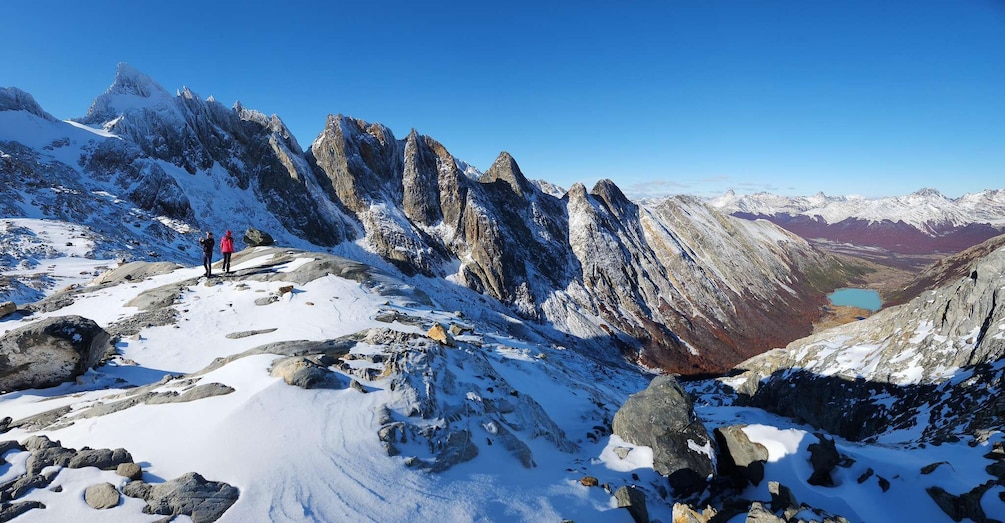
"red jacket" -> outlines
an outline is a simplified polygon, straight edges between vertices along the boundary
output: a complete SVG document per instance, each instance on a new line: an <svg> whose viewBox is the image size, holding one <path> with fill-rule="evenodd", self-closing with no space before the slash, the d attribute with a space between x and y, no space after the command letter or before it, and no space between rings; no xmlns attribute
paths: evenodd
<svg viewBox="0 0 1005 523"><path fill-rule="evenodd" d="M229 235L225 235L221 240L220 246L221 250L221 253L234 253L233 237Z"/></svg>

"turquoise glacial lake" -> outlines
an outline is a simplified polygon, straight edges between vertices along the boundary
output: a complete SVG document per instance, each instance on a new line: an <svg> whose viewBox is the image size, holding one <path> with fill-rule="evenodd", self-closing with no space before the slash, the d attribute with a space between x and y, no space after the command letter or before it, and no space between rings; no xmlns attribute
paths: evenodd
<svg viewBox="0 0 1005 523"><path fill-rule="evenodd" d="M878 291L867 289L845 288L839 289L828 295L828 298L834 306L852 306L875 311L881 309L882 303Z"/></svg>

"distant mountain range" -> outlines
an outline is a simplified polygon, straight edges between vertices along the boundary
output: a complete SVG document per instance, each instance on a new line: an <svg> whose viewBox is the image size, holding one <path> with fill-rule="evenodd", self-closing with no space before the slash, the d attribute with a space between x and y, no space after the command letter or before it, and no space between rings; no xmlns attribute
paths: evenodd
<svg viewBox="0 0 1005 523"><path fill-rule="evenodd" d="M708 202L715 208L738 217L750 219L767 219L805 238L814 238L859 245L879 247L895 253L914 254L959 252L1002 233L1005 228L1005 189L988 190L951 199L932 189L922 189L906 196L878 198L871 199L859 196L827 196L822 193L806 197L789 197L763 193L738 195L731 191Z"/></svg>
<svg viewBox="0 0 1005 523"><path fill-rule="evenodd" d="M328 115L325 128L305 152L280 119L235 104L231 109L184 88L172 95L145 74L120 63L112 86L94 100L84 118L61 122L44 111L30 95L12 87L0 90L0 210L7 217L50 218L88 226L99 236L94 253L134 260L161 258L197 262L195 240L204 231L261 229L271 234L280 245L332 252L396 271L422 285L423 278L442 278L473 290L511 310L515 321L547 326L557 344L586 344L598 353L624 355L644 366L689 374L720 371L745 358L809 333L827 292L844 280L845 264L770 224L729 218L695 197L676 197L653 207L634 204L608 179L589 190L579 183L564 192L544 182L532 183L509 154L504 152L484 173L453 157L442 144L413 130L402 140L382 125L340 115Z"/></svg>

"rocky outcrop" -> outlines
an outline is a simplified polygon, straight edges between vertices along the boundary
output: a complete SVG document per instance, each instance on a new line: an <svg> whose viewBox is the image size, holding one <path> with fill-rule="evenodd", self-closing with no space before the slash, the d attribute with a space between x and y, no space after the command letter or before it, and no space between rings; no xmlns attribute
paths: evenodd
<svg viewBox="0 0 1005 523"><path fill-rule="evenodd" d="M613 432L626 441L636 445L651 447L653 452L653 469L667 478L674 488L684 492L692 492L700 489L713 472L710 438L702 422L694 413L692 400L673 376L659 376L644 390L631 396L617 412L613 420Z"/></svg>
<svg viewBox="0 0 1005 523"><path fill-rule="evenodd" d="M8 332L0 338L0 391L8 391L49 387L74 379L96 364L110 347L108 333L92 320L78 316L65 316L43 320Z"/></svg>
<svg viewBox="0 0 1005 523"><path fill-rule="evenodd" d="M131 497L144 499L148 505L142 509L144 513L170 516L187 515L195 522L212 522L218 520L238 500L240 490L226 483L207 480L198 473L191 472L161 484L151 484L140 481L134 481L126 484L123 488L123 494Z"/></svg>

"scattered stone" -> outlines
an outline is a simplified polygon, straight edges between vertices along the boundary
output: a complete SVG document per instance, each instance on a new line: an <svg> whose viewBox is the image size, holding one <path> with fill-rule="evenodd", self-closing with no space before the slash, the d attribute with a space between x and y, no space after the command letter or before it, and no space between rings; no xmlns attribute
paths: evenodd
<svg viewBox="0 0 1005 523"><path fill-rule="evenodd" d="M259 306L263 306L271 304L279 301L279 296L275 295L270 295L258 298L254 301L255 305Z"/></svg>
<svg viewBox="0 0 1005 523"><path fill-rule="evenodd" d="M874 475L874 470L870 467L862 474L857 478L857 483L861 484L865 482L867 480Z"/></svg>
<svg viewBox="0 0 1005 523"><path fill-rule="evenodd" d="M613 449L613 451L621 460L626 459L629 454L632 450L630 447L618 446Z"/></svg>
<svg viewBox="0 0 1005 523"><path fill-rule="evenodd" d="M131 463L123 463L118 465L115 471L117 475L133 480L138 480L142 479L142 469L138 464L130 462Z"/></svg>
<svg viewBox="0 0 1005 523"><path fill-rule="evenodd" d="M470 334L474 332L473 328L469 326L464 326L456 324L451 324L449 330L452 335L457 336L466 334Z"/></svg>
<svg viewBox="0 0 1005 523"><path fill-rule="evenodd" d="M454 338L446 329L442 324L436 323L430 328L426 335L426 336L434 340L443 345L452 347L456 345Z"/></svg>
<svg viewBox="0 0 1005 523"><path fill-rule="evenodd" d="M294 289L294 285L283 285L278 288L278 295L281 296L287 293L292 293Z"/></svg>
<svg viewBox="0 0 1005 523"><path fill-rule="evenodd" d="M358 381L354 379L353 379L350 384L350 388L351 388L358 391L358 392L366 394L368 392L364 386Z"/></svg>
<svg viewBox="0 0 1005 523"><path fill-rule="evenodd" d="M84 493L85 502L94 509L108 509L118 506L120 499L120 494L116 487L110 483L106 482L87 487Z"/></svg>
<svg viewBox="0 0 1005 523"><path fill-rule="evenodd" d="M889 481L889 480L880 476L877 476L877 481L880 487L883 492L887 492L889 489L891 485Z"/></svg>
<svg viewBox="0 0 1005 523"><path fill-rule="evenodd" d="M622 486L615 492L614 496L617 502L618 508L627 508L635 523L649 523L648 510L646 504L646 498L644 493L640 490L633 487Z"/></svg>
<svg viewBox="0 0 1005 523"><path fill-rule="evenodd" d="M591 476L584 476L580 481L581 485L589 487L599 486L599 482L598 478Z"/></svg>

